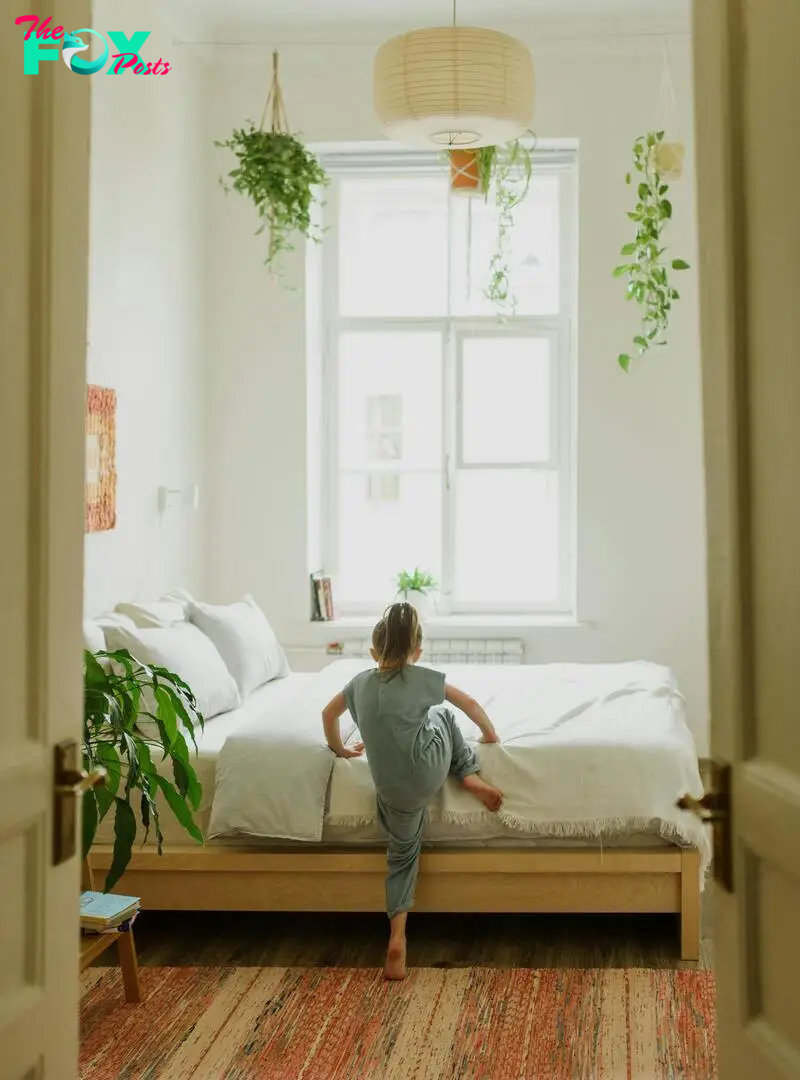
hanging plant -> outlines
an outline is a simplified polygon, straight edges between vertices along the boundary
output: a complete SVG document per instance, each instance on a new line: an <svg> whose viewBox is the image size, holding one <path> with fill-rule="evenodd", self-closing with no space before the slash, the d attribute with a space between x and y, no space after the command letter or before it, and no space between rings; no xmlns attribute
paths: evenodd
<svg viewBox="0 0 800 1080"><path fill-rule="evenodd" d="M253 200L261 223L255 235L269 231L269 242L265 264L277 271L279 258L283 252L293 250L295 237L298 233L310 241L319 242L321 235L311 218L316 188L327 185L329 180L317 157L306 148L289 130L282 93L278 78L278 53L274 52L272 82L259 127L249 120L247 127L235 130L227 140L214 142L217 147L233 150L238 159L238 165L219 182L226 192L235 191ZM270 130L264 130L267 114L271 114Z"/></svg>
<svg viewBox="0 0 800 1080"><path fill-rule="evenodd" d="M451 178L450 182L451 190L454 194L468 196L485 195L479 163L479 150L463 149L452 149L448 151Z"/></svg>
<svg viewBox="0 0 800 1080"><path fill-rule="evenodd" d="M490 280L486 292L487 298L497 306L500 312L513 314L516 308L516 299L511 288L510 273L510 240L513 227L515 210L527 195L532 177L532 151L517 139L499 147L483 148L479 157L481 171L486 192L493 190L498 219L496 248L490 264Z"/></svg>
<svg viewBox="0 0 800 1080"><path fill-rule="evenodd" d="M497 213L497 240L490 264L489 282L484 294L498 309L502 316L515 313L516 299L511 288L510 243L515 211L527 194L532 176L532 150L518 139L499 146L488 146L469 151L453 150L449 151L451 168L451 189L460 193L479 194L487 200L492 193Z"/></svg>
<svg viewBox="0 0 800 1080"><path fill-rule="evenodd" d="M666 157L663 130L638 137L634 144L634 168L641 177L637 185L638 201L634 210L628 213L628 218L637 224L636 238L622 247L621 254L629 260L613 269L614 277L627 276L626 298L635 300L643 310L640 333L633 338L634 353L620 353L617 359L621 368L628 372L633 355L641 357L653 346L664 346L673 302L679 299L679 294L670 281L662 234L673 213L672 203L668 198L669 186L665 181L664 165L673 159ZM673 259L668 263L672 270L681 271L690 267L683 259ZM625 182L630 185L635 179L629 172Z"/></svg>

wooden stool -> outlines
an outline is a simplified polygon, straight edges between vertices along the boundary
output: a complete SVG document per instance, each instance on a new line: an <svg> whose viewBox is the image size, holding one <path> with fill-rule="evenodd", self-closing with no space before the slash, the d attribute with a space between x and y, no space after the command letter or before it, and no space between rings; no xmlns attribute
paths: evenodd
<svg viewBox="0 0 800 1080"><path fill-rule="evenodd" d="M80 971L84 970L112 944L116 944L125 992L126 1001L130 1003L138 1003L142 1000L138 972L138 966L132 925L128 930L88 935L81 935L80 946Z"/></svg>

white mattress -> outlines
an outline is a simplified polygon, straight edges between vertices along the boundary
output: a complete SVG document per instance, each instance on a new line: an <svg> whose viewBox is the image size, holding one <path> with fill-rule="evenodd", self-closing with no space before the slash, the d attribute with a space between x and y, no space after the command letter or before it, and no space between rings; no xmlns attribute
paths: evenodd
<svg viewBox="0 0 800 1080"><path fill-rule="evenodd" d="M654 821L652 829L623 831L612 835L577 837L538 837L534 834L522 835L492 818L477 821L451 822L431 821L426 829L425 842L430 845L498 848L657 847L670 844L658 832L658 823ZM197 739L198 753L192 760L203 791L203 800L195 818L202 831L207 833L214 793L217 758L227 738L257 718L267 704L273 708L293 699L297 692L317 678L317 674L293 674L285 679L275 681L257 689L239 709L218 716L207 722ZM336 825L326 819L321 844L307 847L378 846L384 843L378 824ZM158 796L162 807L161 826L166 847L193 843ZM331 794L346 799L348 785L352 784L354 772L346 762L336 759L331 780ZM209 845L230 847L279 846L279 841L242 836L209 841ZM113 843L113 822L109 816L98 830L97 843ZM147 844L155 843L152 834Z"/></svg>

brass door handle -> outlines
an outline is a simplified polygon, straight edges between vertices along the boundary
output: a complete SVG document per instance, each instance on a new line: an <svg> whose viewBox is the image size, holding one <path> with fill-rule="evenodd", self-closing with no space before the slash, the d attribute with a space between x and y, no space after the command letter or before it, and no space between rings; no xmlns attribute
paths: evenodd
<svg viewBox="0 0 800 1080"><path fill-rule="evenodd" d="M106 770L98 767L88 772L81 767L81 752L76 740L68 739L54 746L53 796L53 864L58 865L72 857L76 851L76 824L78 808L85 793L105 784Z"/></svg>
<svg viewBox="0 0 800 1080"><path fill-rule="evenodd" d="M88 773L83 770L67 770L60 774L59 781L55 786L55 794L60 795L68 795L79 796L95 787L104 786L106 777L106 770L102 768L96 768Z"/></svg>

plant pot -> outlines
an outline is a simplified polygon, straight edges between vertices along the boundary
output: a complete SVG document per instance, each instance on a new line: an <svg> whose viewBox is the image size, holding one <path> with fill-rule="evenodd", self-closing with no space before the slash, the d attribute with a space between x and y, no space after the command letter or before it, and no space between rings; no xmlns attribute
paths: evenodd
<svg viewBox="0 0 800 1080"><path fill-rule="evenodd" d="M667 179L676 180L682 177L685 153L684 143L677 142L671 143L663 142L656 148L655 161L659 172Z"/></svg>
<svg viewBox="0 0 800 1080"><path fill-rule="evenodd" d="M416 590L410 590L404 593L397 593L396 602L403 602L411 604L416 610L420 619L426 619L436 614L436 598L434 593L424 592Z"/></svg>
<svg viewBox="0 0 800 1080"><path fill-rule="evenodd" d="M469 196L480 196L484 195L481 179L477 155L474 150L455 149L449 151L451 179L451 190L457 194Z"/></svg>

